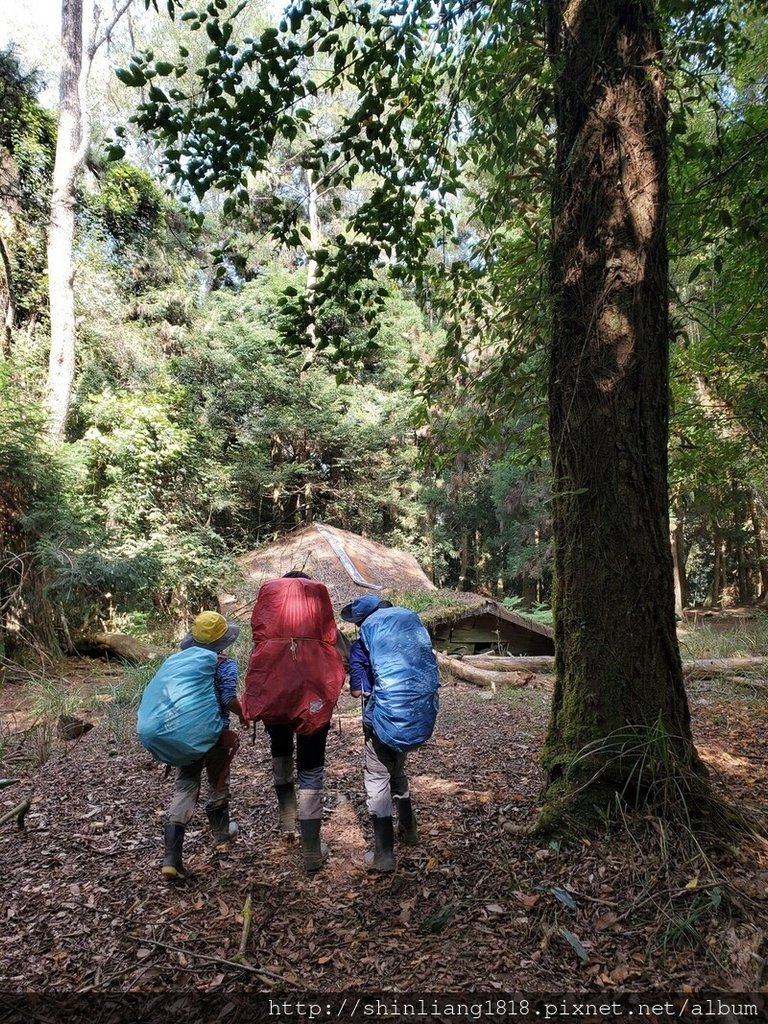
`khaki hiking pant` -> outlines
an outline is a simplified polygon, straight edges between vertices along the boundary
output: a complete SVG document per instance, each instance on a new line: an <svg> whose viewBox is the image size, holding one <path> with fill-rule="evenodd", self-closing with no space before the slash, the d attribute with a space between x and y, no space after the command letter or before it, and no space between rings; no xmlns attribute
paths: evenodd
<svg viewBox="0 0 768 1024"><path fill-rule="evenodd" d="M174 793L167 815L168 822L186 826L193 816L200 794L202 773L204 768L207 776L207 794L206 809L228 810L230 795L228 770L222 778L222 772L227 765L228 753L226 749L217 745L201 758L189 765L177 768Z"/></svg>
<svg viewBox="0 0 768 1024"><path fill-rule="evenodd" d="M366 739L364 754L364 783L368 813L378 817L393 817L393 800L410 798L408 779L405 770L407 754L398 752L382 743L370 729L366 727L365 732Z"/></svg>

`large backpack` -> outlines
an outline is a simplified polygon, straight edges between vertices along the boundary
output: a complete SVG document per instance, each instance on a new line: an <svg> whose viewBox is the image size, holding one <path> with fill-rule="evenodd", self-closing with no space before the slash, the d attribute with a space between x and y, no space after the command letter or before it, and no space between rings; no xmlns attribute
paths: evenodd
<svg viewBox="0 0 768 1024"><path fill-rule="evenodd" d="M137 732L140 742L159 761L176 767L190 764L208 752L216 743L225 727L215 683L218 655L212 651L194 646L168 657L145 689L138 711Z"/></svg>
<svg viewBox="0 0 768 1024"><path fill-rule="evenodd" d="M399 752L414 750L432 737L438 711L439 672L428 632L415 612L402 608L395 607L376 611L365 620L359 633L369 654L374 676L372 702L372 721L375 734L381 742Z"/></svg>
<svg viewBox="0 0 768 1024"><path fill-rule="evenodd" d="M245 680L243 707L246 717L270 724L290 725L297 734L310 735L329 723L343 684L345 673L343 661L336 647L337 629L330 597L325 585L315 580L299 578L281 578L266 582L261 586L251 620L254 646Z"/></svg>

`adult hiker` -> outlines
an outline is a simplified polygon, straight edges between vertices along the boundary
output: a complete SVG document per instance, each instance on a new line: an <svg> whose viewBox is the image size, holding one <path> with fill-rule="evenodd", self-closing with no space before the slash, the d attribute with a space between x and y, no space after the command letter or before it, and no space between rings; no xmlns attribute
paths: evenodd
<svg viewBox="0 0 768 1024"><path fill-rule="evenodd" d="M360 626L360 635L351 645L349 656L350 690L352 696L363 698L364 762L364 780L367 808L373 822L374 850L365 854L365 865L372 870L386 873L395 869L393 809L397 810L399 841L407 845L418 844L418 834L406 769L407 753L424 743L432 735L438 710L439 674L429 635L416 613L371 595L363 595L341 610L341 619Z"/></svg>
<svg viewBox="0 0 768 1024"><path fill-rule="evenodd" d="M223 852L237 835L238 825L229 818L229 767L239 745L238 735L229 729L230 713L235 714L243 727L248 727L237 694L238 670L236 661L222 652L237 639L240 628L214 611L203 611L195 619L190 630L181 641L179 652L168 658L146 688L138 713L137 732L142 743L159 760L176 767L175 787L165 826L165 854L161 873L168 879L182 880L187 876L182 860L185 830L194 813L199 796L203 769L207 777L206 812L218 852Z"/></svg>
<svg viewBox="0 0 768 1024"><path fill-rule="evenodd" d="M295 832L297 812L304 869L311 873L319 869L328 855L328 847L320 838L323 804L325 753L331 719L346 674L331 600L326 585L296 570L261 585L251 620L254 645L246 675L243 705L247 718L263 722L270 741L274 784L279 808L279 830L286 834ZM294 780L294 735L296 750L296 774L298 781L298 805Z"/></svg>

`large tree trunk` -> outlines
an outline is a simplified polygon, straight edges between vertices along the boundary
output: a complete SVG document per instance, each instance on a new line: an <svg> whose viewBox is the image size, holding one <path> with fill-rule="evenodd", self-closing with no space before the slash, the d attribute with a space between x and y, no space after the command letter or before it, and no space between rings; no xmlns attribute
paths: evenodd
<svg viewBox="0 0 768 1024"><path fill-rule="evenodd" d="M543 762L549 775L541 827L587 828L594 806L609 806L618 791L649 801L654 796L654 769L674 765L682 778L696 780L701 768L694 748L676 635L667 489L668 377L666 102L660 40L651 3L645 0L547 0L548 40L556 77L557 150L554 182L551 269L553 320L549 387L551 455L554 483L556 689Z"/></svg>
<svg viewBox="0 0 768 1024"><path fill-rule="evenodd" d="M75 371L74 244L77 200L76 192L77 176L85 154L82 135L83 120L81 79L83 66L82 0L62 0L62 65L60 71L60 98L48 244L48 266L51 336L47 392L47 404L49 411L49 434L54 437L63 436L70 403Z"/></svg>

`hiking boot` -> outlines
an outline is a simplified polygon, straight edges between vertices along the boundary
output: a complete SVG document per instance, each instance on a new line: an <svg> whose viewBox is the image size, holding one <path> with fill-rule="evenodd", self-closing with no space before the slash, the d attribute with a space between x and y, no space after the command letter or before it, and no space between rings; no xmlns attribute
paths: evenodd
<svg viewBox="0 0 768 1024"><path fill-rule="evenodd" d="M295 788L293 783L275 784L275 788L279 809L279 828L281 833L294 833L296 828L297 820L297 805Z"/></svg>
<svg viewBox="0 0 768 1024"><path fill-rule="evenodd" d="M394 833L392 816L381 817L373 815L372 818L374 833L375 849L366 853L364 857L365 866L370 870L384 873L394 871L396 864L394 853Z"/></svg>
<svg viewBox="0 0 768 1024"><path fill-rule="evenodd" d="M216 852L225 852L239 833L239 827L236 821L230 821L228 807L207 807L206 811L214 838Z"/></svg>
<svg viewBox="0 0 768 1024"><path fill-rule="evenodd" d="M320 838L321 819L307 819L299 821L303 866L308 873L313 873L320 869L329 856L329 847Z"/></svg>
<svg viewBox="0 0 768 1024"><path fill-rule="evenodd" d="M414 846L418 845L419 840L415 817L412 805L411 798L405 798L395 799L393 802L398 812L398 819L397 838L402 844Z"/></svg>
<svg viewBox="0 0 768 1024"><path fill-rule="evenodd" d="M182 852L185 830L185 825L170 822L166 822L164 834L165 846L165 854L161 871L164 877L169 880L184 880L187 875L182 863Z"/></svg>

